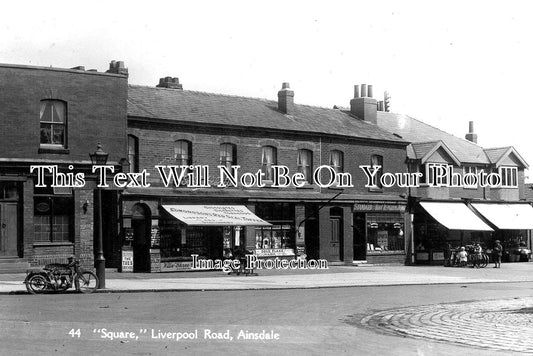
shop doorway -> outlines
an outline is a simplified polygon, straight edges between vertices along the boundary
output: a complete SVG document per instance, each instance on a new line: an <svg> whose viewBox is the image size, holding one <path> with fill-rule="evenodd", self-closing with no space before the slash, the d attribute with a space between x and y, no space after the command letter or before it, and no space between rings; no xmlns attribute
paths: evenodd
<svg viewBox="0 0 533 356"><path fill-rule="evenodd" d="M12 203L2 202L0 205L0 227L1 231L0 236L0 257L17 257L18 222L17 203Z"/></svg>
<svg viewBox="0 0 533 356"><path fill-rule="evenodd" d="M134 204L132 211L133 248L133 262L134 272L150 272L150 254L149 254L151 230L151 213L149 208L144 204Z"/></svg>
<svg viewBox="0 0 533 356"><path fill-rule="evenodd" d="M343 261L343 222L342 215L343 211L342 208L331 208L330 211L331 238L329 246L329 253L331 261Z"/></svg>
<svg viewBox="0 0 533 356"><path fill-rule="evenodd" d="M353 239L354 257L354 261L365 261L366 259L367 246L366 237L366 230L365 213L355 213L353 221L354 222L353 227L354 241Z"/></svg>

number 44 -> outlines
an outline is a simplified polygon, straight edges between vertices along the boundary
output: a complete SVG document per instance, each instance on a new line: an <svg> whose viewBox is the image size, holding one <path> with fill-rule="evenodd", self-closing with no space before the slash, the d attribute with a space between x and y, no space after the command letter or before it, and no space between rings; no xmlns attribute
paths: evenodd
<svg viewBox="0 0 533 356"><path fill-rule="evenodd" d="M72 337L78 336L76 337L80 338L81 336L81 332L79 328L78 329L74 330L76 329L71 329L68 334Z"/></svg>

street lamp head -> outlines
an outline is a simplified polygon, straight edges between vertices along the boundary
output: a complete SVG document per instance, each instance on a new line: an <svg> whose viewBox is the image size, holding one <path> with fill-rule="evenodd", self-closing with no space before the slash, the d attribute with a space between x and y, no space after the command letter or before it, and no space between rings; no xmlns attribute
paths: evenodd
<svg viewBox="0 0 533 356"><path fill-rule="evenodd" d="M93 165L105 165L107 162L108 157L108 153L104 152L100 143L97 144L97 149L94 153L90 154L89 154L91 161Z"/></svg>

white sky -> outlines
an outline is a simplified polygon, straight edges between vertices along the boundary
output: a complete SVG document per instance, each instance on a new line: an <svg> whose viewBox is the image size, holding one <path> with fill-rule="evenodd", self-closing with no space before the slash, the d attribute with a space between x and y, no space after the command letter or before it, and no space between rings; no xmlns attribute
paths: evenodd
<svg viewBox="0 0 533 356"><path fill-rule="evenodd" d="M381 99L384 89L390 92L392 111L407 114L463 138L469 121L474 120L479 144L485 147L514 146L529 164L533 165L533 138L528 111L533 80L533 3L529 1L319 1L112 1L83 2L69 1L12 1L3 3L0 15L0 63L9 63L70 68L79 65L105 72L111 60L123 60L129 69L131 84L156 85L161 76L178 76L185 89L275 99L282 82L290 82L297 103L330 107L334 105L349 106L354 84L373 84L375 98Z"/></svg>

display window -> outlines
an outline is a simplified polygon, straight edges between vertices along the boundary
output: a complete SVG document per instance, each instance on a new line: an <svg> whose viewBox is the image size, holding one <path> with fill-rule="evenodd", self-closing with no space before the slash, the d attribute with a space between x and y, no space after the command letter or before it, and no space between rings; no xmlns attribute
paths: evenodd
<svg viewBox="0 0 533 356"><path fill-rule="evenodd" d="M374 214L367 214L367 251L377 253L387 251L404 251L405 245L404 223L401 214L391 213L378 213Z"/></svg>

